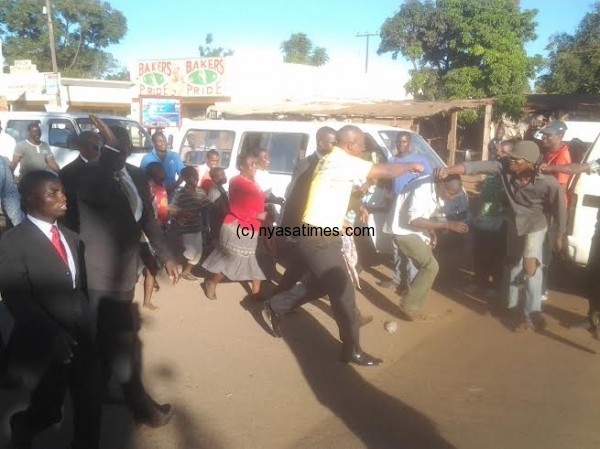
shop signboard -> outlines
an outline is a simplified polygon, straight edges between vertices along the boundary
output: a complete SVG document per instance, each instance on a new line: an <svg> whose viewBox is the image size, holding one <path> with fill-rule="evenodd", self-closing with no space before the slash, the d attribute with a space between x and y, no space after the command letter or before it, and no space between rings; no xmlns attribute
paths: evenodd
<svg viewBox="0 0 600 449"><path fill-rule="evenodd" d="M139 61L137 67L137 80L140 96L181 97L204 97L225 96L224 88L225 58L210 58L174 59Z"/></svg>

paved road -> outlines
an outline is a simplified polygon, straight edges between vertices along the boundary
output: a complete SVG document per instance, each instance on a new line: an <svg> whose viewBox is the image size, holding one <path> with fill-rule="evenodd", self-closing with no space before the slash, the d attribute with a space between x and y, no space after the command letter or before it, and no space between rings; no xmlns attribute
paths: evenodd
<svg viewBox="0 0 600 449"><path fill-rule="evenodd" d="M171 401L178 410L173 422L163 429L135 428L120 404L105 406L103 448L169 449L224 448L404 448L408 449L443 448L478 449L533 448L556 449L596 449L600 447L599 343L584 330L571 330L564 326L586 312L583 298L556 290L573 291L582 283L576 272L563 271L544 308L549 323L545 333L513 334L498 318L487 315L484 302L461 291L468 273L456 269L441 279L426 308L438 318L429 323L406 323L398 320L397 296L376 286L376 280L388 278L390 271L381 266L362 274L363 292L358 298L360 309L374 316L374 321L361 332L365 349L384 358L386 364L380 369L354 368L338 363L337 331L327 301L310 304L284 321L284 339L273 339L262 326L259 305L240 302L245 292L238 283L219 286L217 302L204 299L197 284L184 281L174 288L165 284L156 296L157 312L142 312L145 376L149 389L158 401ZM37 448L63 447L68 425L47 431ZM4 393L0 397L3 408L3 432L6 439L6 414L24 401L21 393ZM399 322L398 332L389 335L382 326L388 320Z"/></svg>

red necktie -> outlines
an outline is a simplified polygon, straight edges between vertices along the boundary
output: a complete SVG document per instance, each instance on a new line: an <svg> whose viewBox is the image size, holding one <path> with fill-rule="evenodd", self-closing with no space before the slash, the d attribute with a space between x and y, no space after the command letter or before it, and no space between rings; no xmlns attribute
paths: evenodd
<svg viewBox="0 0 600 449"><path fill-rule="evenodd" d="M52 239L52 243L58 253L66 265L68 265L68 261L67 257L66 250L61 240L57 226L53 225L51 229Z"/></svg>

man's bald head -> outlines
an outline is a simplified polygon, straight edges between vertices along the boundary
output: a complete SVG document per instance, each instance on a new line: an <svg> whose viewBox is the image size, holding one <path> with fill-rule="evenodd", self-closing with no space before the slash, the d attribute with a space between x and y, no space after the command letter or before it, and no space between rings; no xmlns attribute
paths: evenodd
<svg viewBox="0 0 600 449"><path fill-rule="evenodd" d="M323 156L331 152L331 151L336 144L336 131L330 127L326 126L319 129L316 134L317 146L317 152Z"/></svg>
<svg viewBox="0 0 600 449"><path fill-rule="evenodd" d="M336 132L336 137L337 145L338 147L355 156L360 156L364 150L365 146L365 136L361 129L354 125L346 125Z"/></svg>

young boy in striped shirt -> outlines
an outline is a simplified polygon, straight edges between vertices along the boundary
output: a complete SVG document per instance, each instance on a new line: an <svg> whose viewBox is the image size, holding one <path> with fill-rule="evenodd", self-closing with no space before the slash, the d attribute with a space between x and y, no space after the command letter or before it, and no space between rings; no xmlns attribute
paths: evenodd
<svg viewBox="0 0 600 449"><path fill-rule="evenodd" d="M207 207L210 203L206 194L198 185L198 173L194 167L188 166L182 170L181 175L184 179L185 185L177 190L170 206L171 220L173 230L181 236L184 249L183 254L187 261L186 265L182 273L181 278L188 280L195 280L198 278L192 274L192 270L201 260L203 244L202 239L203 227L203 223L201 215L203 208Z"/></svg>

